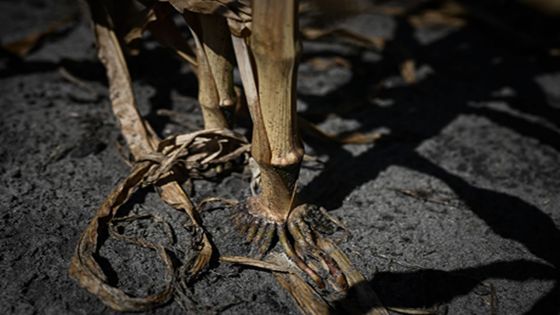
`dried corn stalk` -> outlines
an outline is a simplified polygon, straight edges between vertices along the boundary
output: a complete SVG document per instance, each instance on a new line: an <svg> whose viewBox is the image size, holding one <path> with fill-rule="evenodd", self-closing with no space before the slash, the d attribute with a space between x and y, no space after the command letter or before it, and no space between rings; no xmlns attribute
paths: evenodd
<svg viewBox="0 0 560 315"><path fill-rule="evenodd" d="M364 280L360 273L352 267L345 255L335 246L323 239L318 229L335 222L326 212L312 205L299 205L295 199L297 177L304 152L297 133L297 121L295 111L295 89L297 62L299 47L297 40L297 1L276 2L272 0L253 1L252 35L246 39L233 37L233 44L247 101L253 122L253 132L252 155L260 168L261 193L240 204L235 221L246 234L247 240L253 242L261 253L265 253L270 243L271 235L276 234L288 259L271 256L277 265L286 265L295 271L290 273L274 273L277 280L292 296L304 314L325 314L331 311L329 304L303 278L310 277L318 288L323 288L325 280L336 290L345 290L348 286ZM380 306L371 314L387 314L384 307Z"/></svg>
<svg viewBox="0 0 560 315"><path fill-rule="evenodd" d="M112 106L135 162L128 177L121 181L102 204L80 238L70 269L70 275L114 310L129 311L145 310L167 302L175 292L182 300L190 280L207 267L213 254L212 245L198 218L198 214L188 196L176 180L177 170L186 171L190 177L206 177L247 155L249 147L245 139L226 129L229 125L221 111L235 102L231 74L233 62L229 52L229 28L247 99L255 126L253 152L262 167L261 174L264 178L264 200L268 206L281 210L280 220L292 215L297 169L303 156L296 130L294 94L297 47L294 43L296 21L282 29L258 29L255 36L250 38L251 10L246 2L223 0L168 0L185 17L195 41L197 61L190 56L190 49L168 16L169 10L163 2L153 3L141 10L119 11L112 6L116 3L106 0L88 0L92 12L99 56L107 71ZM205 114L205 130L171 137L160 141L138 112L127 67L117 34L128 44L139 37L145 29L150 29L154 36L196 67L201 87L199 98ZM340 289L364 280L363 276L351 265L347 257L333 244L312 231L314 239L306 239L303 216L310 207L298 206L293 212L297 218L287 224L283 221L270 231L279 233L280 240L291 261L281 254L272 254L264 261L240 257L222 257L220 261L247 265L272 271L277 280L292 296L304 314L325 314L332 311L331 305L304 278L303 270L317 282L321 280L315 272L317 265L306 265L298 256L301 251L310 249L313 256L322 255L320 260L334 278L333 286ZM111 226L119 220L119 209L140 188L150 185L157 186L162 201L188 215L201 237L196 259L178 271L171 261L168 251L163 245L141 240L133 240L118 234ZM159 293L144 297L134 297L111 285L96 259L101 242L99 234L108 230L110 235L156 251L167 269L166 287ZM262 27L267 17L278 18L278 9L295 19L296 6L288 7L268 1L275 10L261 6L255 11ZM122 18L119 12L130 18L128 26L121 24L115 27L113 18ZM379 304L373 291L362 289L360 298L373 299ZM266 39L269 34L282 50L271 51ZM280 101L284 110L277 116L273 104ZM379 315L386 314L385 309L380 306L369 313ZM279 96L275 91L275 82L281 87L288 88ZM286 157L291 158L294 153L297 158L288 165L282 164ZM293 248L286 233L298 239Z"/></svg>

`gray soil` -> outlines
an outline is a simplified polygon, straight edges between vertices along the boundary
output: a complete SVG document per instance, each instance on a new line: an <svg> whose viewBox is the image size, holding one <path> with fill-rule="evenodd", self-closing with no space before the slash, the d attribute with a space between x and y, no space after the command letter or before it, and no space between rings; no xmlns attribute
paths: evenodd
<svg viewBox="0 0 560 315"><path fill-rule="evenodd" d="M340 245L368 280L358 285L372 286L388 308L417 308L438 305L441 314L560 314L560 86L560 59L550 56L531 32L549 22L521 10L526 15L511 15L536 27L518 36L516 29L505 33L473 20L462 28L441 27L413 29L405 20L375 15L360 15L336 22L369 35L382 36L390 40L385 54L377 53L332 40L304 43L298 85L298 107L301 115L330 133L384 131L388 133L375 145L336 145L305 138L307 153L326 163L306 162L301 174L300 191L303 200L324 206L350 229L352 236ZM82 18L45 39L23 60L1 51L0 67L0 314L106 314L115 313L69 278L67 270L79 236L104 198L129 170L119 150L122 140L108 101L104 71L96 58L92 33L86 20ZM196 100L196 81L191 71L167 51L148 41L139 55L128 59L141 112L163 136L202 127ZM298 314L295 304L267 272L216 263L191 289L193 313L257 314ZM155 253L110 239L102 246L100 259L114 284L137 296L155 292L163 287L164 270ZM36 1L0 2L2 44L40 30L50 23L80 12L73 1ZM127 211L134 214L155 214L172 224L177 234L176 253L188 255L191 236L182 226L186 217L161 203L154 191L147 189L132 200ZM209 196L242 199L249 195L249 175L240 171L218 182L196 181L191 193L195 202ZM203 220L221 254L238 253L241 240L229 223L230 208L203 212ZM146 219L126 227L126 232L157 240L165 239L160 228ZM398 74L398 63L407 54L416 60L418 84L407 86ZM161 108L183 113L180 124L155 114ZM174 301L148 313L163 314L184 312ZM341 298L333 303L342 310L348 300ZM80 81L68 79L67 72Z"/></svg>

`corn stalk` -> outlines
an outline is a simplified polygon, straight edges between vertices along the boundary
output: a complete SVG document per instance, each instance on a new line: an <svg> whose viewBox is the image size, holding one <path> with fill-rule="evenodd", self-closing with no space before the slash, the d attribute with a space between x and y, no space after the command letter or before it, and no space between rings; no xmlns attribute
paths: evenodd
<svg viewBox="0 0 560 315"><path fill-rule="evenodd" d="M299 49L297 38L297 4L294 0L287 1L261 0L253 2L253 30L249 44L255 61L257 87L260 106L253 108L254 127L253 132L252 155L261 169L261 194L259 199L267 216L277 222L285 222L291 209L295 186L299 173L299 169L303 156L303 149L297 130L295 89L296 75L296 65Z"/></svg>
<svg viewBox="0 0 560 315"><path fill-rule="evenodd" d="M243 138L226 129L229 125L228 112L236 102L233 90L231 40L233 45L253 123L252 154L261 171L261 193L242 205L253 211L253 225L246 232L246 238L260 244L265 251L270 247L273 236L277 235L284 250L284 254L272 253L264 261L241 257L219 257L222 262L247 265L271 271L281 286L285 288L304 314L325 314L332 311L328 301L300 275L302 270L322 288L324 279L318 275L327 273L332 288L343 291L349 286L356 286L361 302L372 299L376 305L380 305L374 292L358 286L365 280L339 248L316 232L318 226L327 223L340 224L319 207L294 203L296 184L303 155L303 148L297 132L295 89L298 52L297 1L254 0L252 4L253 20L249 19L251 12L243 1L223 0L168 0L185 17L195 41L197 61L190 56L190 49L169 17L169 8L158 3L142 12L140 22L127 33L129 40L139 38L144 29L150 29L157 39L195 66L199 81L199 98L205 122L205 130L160 140L138 112L126 63L113 22L110 1L88 0L92 13L99 56L107 71L112 107L134 159L131 173L116 186L100 207L80 238L70 269L70 275L114 310L129 311L146 310L166 302L174 292L180 301L188 291L188 277L194 277L207 267L213 253L212 245L188 196L175 179L179 167L191 176L209 166L229 163L247 152L249 146ZM135 218L118 218L118 210L139 188L149 185L157 186L162 200L171 206L186 213L201 234L198 255L185 274L177 272L165 246L144 240L130 240L111 225ZM111 285L95 258L101 245L98 232L107 228L111 236L157 251L165 266L169 280L161 292L144 297L134 297ZM386 315L387 311L381 305L369 310L368 314ZM369 302L348 311L366 313Z"/></svg>

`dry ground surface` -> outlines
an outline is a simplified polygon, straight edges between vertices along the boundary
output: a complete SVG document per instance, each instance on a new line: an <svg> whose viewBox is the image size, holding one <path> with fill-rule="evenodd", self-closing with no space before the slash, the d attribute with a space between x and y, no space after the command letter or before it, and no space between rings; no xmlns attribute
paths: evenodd
<svg viewBox="0 0 560 315"><path fill-rule="evenodd" d="M349 45L334 39L305 43L299 72L298 107L301 115L330 133L389 131L377 144L342 146L306 139L306 151L325 163L305 162L299 185L303 199L322 205L345 223L353 235L340 245L368 280L387 307L422 307L438 305L440 314L560 314L560 95L560 58L531 44L530 37L471 21L464 26L441 25L412 28L407 20L367 13L336 22L390 42L385 54ZM110 314L114 313L70 279L67 271L78 237L103 199L129 170L118 149L122 141L109 105L104 70L96 58L92 34L87 22L82 17L46 37L23 60L3 51L0 60L0 314ZM149 40L138 55L129 59L140 109L162 136L202 127L196 99L196 79L187 66ZM216 264L191 289L193 313L256 314L297 314L295 304L266 271ZM136 295L154 292L162 287L163 267L153 253L111 239L102 246L100 258L115 284ZM1 40L5 43L45 29L47 24L80 13L74 1L0 1ZM153 191L146 190L129 205L130 213L156 213L175 226L178 240L177 252L188 256L189 233L181 227L185 217L162 204ZM209 196L241 199L249 194L249 174L240 172L216 182L196 181L191 193L195 202ZM203 212L203 220L221 254L239 251L239 238L229 223L229 209ZM404 55L415 58L418 84L407 86L399 74L398 64ZM162 238L160 230L149 222L138 221L128 230L155 239ZM178 314L184 312L175 302L149 312L156 314ZM161 108L181 113L172 118L156 115ZM529 26L540 21L538 17L523 17ZM344 305L344 297L335 304Z"/></svg>

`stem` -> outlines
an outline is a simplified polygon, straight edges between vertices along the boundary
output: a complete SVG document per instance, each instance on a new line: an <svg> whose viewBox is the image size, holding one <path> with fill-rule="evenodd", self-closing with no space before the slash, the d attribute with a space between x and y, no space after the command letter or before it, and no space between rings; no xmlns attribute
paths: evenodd
<svg viewBox="0 0 560 315"><path fill-rule="evenodd" d="M220 102L218 92L207 55L203 41L203 32L200 21L200 15L192 13L185 12L184 15L193 36L196 47L196 55L198 63L198 71L199 93L198 98L203 116L205 129L227 129L229 126L225 117L219 105Z"/></svg>
<svg viewBox="0 0 560 315"><path fill-rule="evenodd" d="M271 0L253 1L253 32L250 39L250 44L256 66L257 84L260 105L256 113L252 113L254 124L252 154L261 169L261 182L262 192L259 198L271 216L282 221L286 220L291 207L292 196L303 156L303 148L297 133L296 118L295 86L296 78L296 65L298 52L297 33L297 5L296 0L283 1Z"/></svg>
<svg viewBox="0 0 560 315"><path fill-rule="evenodd" d="M200 24L202 28L202 41L206 55L218 94L219 100L219 105L227 116L232 116L235 103L235 94L233 80L233 55L229 29L226 22L225 18L220 16L208 15L200 15Z"/></svg>

